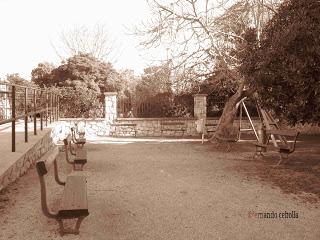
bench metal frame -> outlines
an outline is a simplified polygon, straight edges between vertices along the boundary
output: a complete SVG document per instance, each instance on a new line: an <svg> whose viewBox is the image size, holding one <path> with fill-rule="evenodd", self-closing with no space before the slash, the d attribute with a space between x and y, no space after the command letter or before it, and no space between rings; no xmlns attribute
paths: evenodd
<svg viewBox="0 0 320 240"><path fill-rule="evenodd" d="M73 169L76 170L83 170L83 166L87 163L87 152L85 149L81 148L73 147L72 145L72 141L70 135L69 135L63 140L64 144L64 148L65 156L66 160L68 163L73 165ZM73 161L71 161L69 154L70 151L70 154L75 156ZM76 169L76 165L80 165L80 169Z"/></svg>
<svg viewBox="0 0 320 240"><path fill-rule="evenodd" d="M76 135L75 130L72 126L71 129L71 138L72 142L78 146L79 148L80 146L83 147L86 142L86 138L84 138L84 132L83 134L79 134L78 132L79 138L76 138Z"/></svg>
<svg viewBox="0 0 320 240"><path fill-rule="evenodd" d="M285 137L293 137L293 141L292 144L289 144L285 139L286 145L280 146L279 147L280 159L277 165L280 165L282 161L283 161L287 162L289 154L293 153L295 150L297 140L300 133L298 132L292 132L292 134L289 133L285 135L283 134L280 136Z"/></svg>
<svg viewBox="0 0 320 240"><path fill-rule="evenodd" d="M256 153L255 151L254 159L257 155L260 156L264 156L263 153L267 151L267 147L270 139L271 137L274 142L276 136L278 137L281 143L280 145L276 143L276 146L280 155L280 159L276 165L280 165L283 161L287 161L288 159L289 154L293 153L295 151L296 145L297 140L300 133L299 131L285 130L281 130L277 129L275 130L268 130L267 133L267 140L266 144L260 143L259 142L255 143L256 149ZM291 144L287 141L286 137L288 137L292 138L292 142Z"/></svg>
<svg viewBox="0 0 320 240"><path fill-rule="evenodd" d="M81 209L77 210L71 209L70 211L66 212L66 210L60 210L57 212L53 212L48 208L47 201L46 185L44 175L48 174L47 173L47 170L44 161L40 161L36 163L36 167L40 182L41 194L41 205L42 211L43 213L46 217L55 219L58 222L60 234L63 236L65 234L79 234L79 232L80 226L85 217L89 215L88 209ZM76 223L73 229L68 229L64 228L63 221L65 219L77 219ZM61 184L59 185L65 185L65 183ZM56 164L55 167L56 169Z"/></svg>

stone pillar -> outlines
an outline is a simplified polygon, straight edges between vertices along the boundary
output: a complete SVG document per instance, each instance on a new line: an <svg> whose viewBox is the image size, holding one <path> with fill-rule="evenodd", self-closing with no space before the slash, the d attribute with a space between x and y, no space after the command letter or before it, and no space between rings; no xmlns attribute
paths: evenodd
<svg viewBox="0 0 320 240"><path fill-rule="evenodd" d="M105 120L109 123L113 123L117 117L117 92L106 92L105 95Z"/></svg>
<svg viewBox="0 0 320 240"><path fill-rule="evenodd" d="M207 94L197 94L195 95L194 96L194 116L198 119L205 119L207 114Z"/></svg>

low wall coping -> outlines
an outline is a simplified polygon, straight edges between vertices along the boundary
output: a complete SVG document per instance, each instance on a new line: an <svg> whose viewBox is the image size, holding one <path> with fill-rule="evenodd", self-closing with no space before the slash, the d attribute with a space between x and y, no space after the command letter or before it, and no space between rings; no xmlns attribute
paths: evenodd
<svg viewBox="0 0 320 240"><path fill-rule="evenodd" d="M209 95L207 94L195 94L192 96L197 97L205 97Z"/></svg>
<svg viewBox="0 0 320 240"><path fill-rule="evenodd" d="M116 92L105 92L104 95L107 96L116 96L119 94Z"/></svg>
<svg viewBox="0 0 320 240"><path fill-rule="evenodd" d="M171 121L169 120L174 121L180 121L197 120L197 118L118 118L115 120L122 121Z"/></svg>
<svg viewBox="0 0 320 240"><path fill-rule="evenodd" d="M175 117L171 118L169 117L167 118L117 118L117 120L122 121L158 121L165 120L163 121L172 120L196 120L198 119L194 117L188 118L177 118L179 117L173 118ZM59 118L59 121L105 121L105 118ZM221 118L219 117L208 117L205 119L210 120L218 120ZM259 117L251 117L252 120L259 120ZM247 119L242 119L245 121L247 121ZM239 120L239 118L234 119L237 120Z"/></svg>
<svg viewBox="0 0 320 240"><path fill-rule="evenodd" d="M59 121L104 121L107 119L103 118L59 118Z"/></svg>

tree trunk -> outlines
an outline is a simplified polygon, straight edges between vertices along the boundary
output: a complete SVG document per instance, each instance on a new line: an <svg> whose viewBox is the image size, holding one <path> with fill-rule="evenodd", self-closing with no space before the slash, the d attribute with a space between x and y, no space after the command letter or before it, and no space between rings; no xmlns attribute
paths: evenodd
<svg viewBox="0 0 320 240"><path fill-rule="evenodd" d="M210 141L213 142L220 141L224 142L234 140L236 140L238 136L239 129L233 126L233 123L236 117L238 106L239 105L237 105L240 100L246 96L246 92L244 89L244 83L241 83L236 93L232 96L229 99L226 103L221 117L220 118L219 123L216 130L214 135L211 137Z"/></svg>

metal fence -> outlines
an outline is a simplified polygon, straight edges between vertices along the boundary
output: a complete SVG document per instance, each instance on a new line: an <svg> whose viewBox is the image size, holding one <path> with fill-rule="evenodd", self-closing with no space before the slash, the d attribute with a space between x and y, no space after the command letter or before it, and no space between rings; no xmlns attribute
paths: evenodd
<svg viewBox="0 0 320 240"><path fill-rule="evenodd" d="M5 82L0 82L0 125L11 123L11 138L12 152L16 152L16 122L20 119L24 119L24 138L25 142L28 142L28 119L32 120L33 124L33 131L34 135L37 135L37 128L43 129L43 125L47 125L52 122L58 120L59 112L59 97L56 93L42 89L12 84ZM37 119L38 117L40 126L37 126Z"/></svg>
<svg viewBox="0 0 320 240"><path fill-rule="evenodd" d="M222 114L225 104L225 102L208 102L207 105L207 117L220 117Z"/></svg>
<svg viewBox="0 0 320 240"><path fill-rule="evenodd" d="M118 117L125 117L148 118L175 117L191 117L194 115L194 111L193 107L194 103L193 96L190 94L174 96L173 94L163 93L152 96L145 97L127 98L119 98L117 103L117 107Z"/></svg>
<svg viewBox="0 0 320 240"><path fill-rule="evenodd" d="M216 102L212 101L207 103L207 117L219 117L221 116L226 103L227 102ZM249 113L251 117L259 117L259 112L258 114L256 103L251 101L246 101L246 105L248 112ZM240 117L240 112L238 109L237 116L238 117Z"/></svg>

